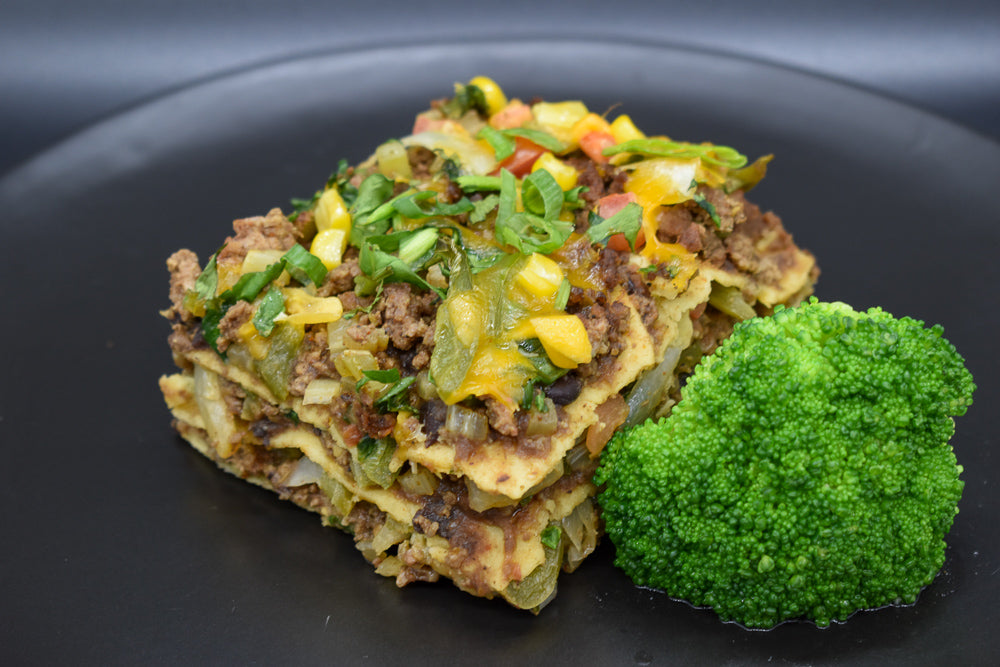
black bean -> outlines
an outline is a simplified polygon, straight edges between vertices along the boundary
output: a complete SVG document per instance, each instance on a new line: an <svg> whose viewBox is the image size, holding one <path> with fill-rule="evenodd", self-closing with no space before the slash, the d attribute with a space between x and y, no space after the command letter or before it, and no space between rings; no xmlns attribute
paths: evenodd
<svg viewBox="0 0 1000 667"><path fill-rule="evenodd" d="M574 401L579 395L582 389L582 380L576 375L571 373L562 376L550 385L545 388L545 393L555 404L564 406Z"/></svg>

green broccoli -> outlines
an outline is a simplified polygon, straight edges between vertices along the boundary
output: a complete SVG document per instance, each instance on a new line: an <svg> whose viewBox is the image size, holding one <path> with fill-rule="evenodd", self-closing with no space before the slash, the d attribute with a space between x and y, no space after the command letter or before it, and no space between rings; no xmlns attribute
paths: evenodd
<svg viewBox="0 0 1000 667"><path fill-rule="evenodd" d="M908 318L897 319L877 307L860 314L845 304L812 300L805 304L739 323L730 337L695 369L670 417L617 433L602 456L596 482L606 486L599 496L607 532L616 548L616 562L636 583L657 588L699 606L711 606L722 618L752 627L769 627L788 619L809 618L821 627L846 618L856 610L915 601L919 591L933 580L945 560L945 536L953 523L964 482L949 440L955 430L952 417L964 414L976 388L962 358L936 327Z"/></svg>

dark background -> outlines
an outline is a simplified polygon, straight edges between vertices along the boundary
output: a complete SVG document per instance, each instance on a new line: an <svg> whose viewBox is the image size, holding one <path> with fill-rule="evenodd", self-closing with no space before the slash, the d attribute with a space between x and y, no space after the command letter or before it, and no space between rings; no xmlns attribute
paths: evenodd
<svg viewBox="0 0 1000 667"><path fill-rule="evenodd" d="M501 3L287 2L0 0L0 303L4 303L0 368L0 664L182 664L186 661L277 664L396 663L541 663L664 664L672 660L724 664L999 664L998 545L994 409L1000 370L995 352L1000 218L991 197L1000 180L1000 2L761 2L710 0L686 4L632 0L545 5L516 0ZM958 425L969 484L947 568L915 608L875 611L823 632L797 625L752 634L628 584L611 566L608 546L560 586L560 603L538 618L524 617L442 585L399 590L370 572L348 541L320 530L311 516L221 473L172 435L152 377L170 367L165 324L148 305L164 298L163 258L182 242L209 253L220 236L217 222L285 200L345 154L360 157L392 124L441 90L438 70L350 81L327 118L308 100L333 97L291 87L287 80L309 82L321 58L264 71L285 81L277 98L260 99L252 77L235 77L181 94L96 129L5 179L1 176L74 132L185 86L304 55L384 46L374 67L412 73L419 65L391 62L394 46L458 41L465 56L452 70L471 69L470 45L489 37L491 53L509 35L515 50L562 42L562 66L545 69L546 46L532 62L545 71L507 76L527 94L558 91L573 39L608 42L673 45L765 62L837 79L927 110L979 133L971 136L893 104L803 76L722 62L703 79L658 75L647 105L629 106L637 118L656 118L669 86L699 93L665 110L699 130L683 136L717 137L714 119L737 117L750 154L780 151L781 164L757 192L786 214L804 245L823 249L823 295L942 321L978 375L977 405ZM318 143L302 155L305 133L345 120L362 129L336 146ZM615 100L633 85L603 68L592 89ZM761 101L756 111L721 106L702 119L699 98L727 98ZM865 228L867 244L853 242L869 220L904 220L910 230L897 245L898 226ZM218 109L221 95L254 128L251 140ZM585 90L574 62L568 88ZM273 162L257 169L252 155L271 155Z"/></svg>
<svg viewBox="0 0 1000 667"><path fill-rule="evenodd" d="M0 3L0 175L87 124L186 84L268 62L321 51L484 37L522 36L585 37L656 42L724 52L780 64L851 82L944 116L996 140L1000 139L1000 3L993 0L840 0L836 2L805 0L700 0L696 2L658 2L651 0L582 1L558 3L518 0L485 3L437 1L321 2L317 0L84 0L6 0Z"/></svg>

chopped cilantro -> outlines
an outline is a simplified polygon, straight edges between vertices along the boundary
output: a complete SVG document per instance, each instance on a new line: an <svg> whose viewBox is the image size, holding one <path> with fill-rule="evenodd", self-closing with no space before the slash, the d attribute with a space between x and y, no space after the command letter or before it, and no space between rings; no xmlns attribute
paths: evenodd
<svg viewBox="0 0 1000 667"><path fill-rule="evenodd" d="M697 203L699 207L706 211L717 227L721 228L721 220L714 205L706 199L704 195L696 192L692 195L692 199Z"/></svg>
<svg viewBox="0 0 1000 667"><path fill-rule="evenodd" d="M284 311L284 298L280 290L271 285L258 306L253 318L253 322L254 326L260 334L266 337L270 335L273 330L275 324L274 319Z"/></svg>
<svg viewBox="0 0 1000 667"><path fill-rule="evenodd" d="M641 225L642 207L636 203L630 202L618 212L606 219L601 218L597 213L591 212L590 217L590 226L587 231L588 238L594 243L602 243L612 236L618 233L624 234L629 243L630 247L634 249L637 235Z"/></svg>
<svg viewBox="0 0 1000 667"><path fill-rule="evenodd" d="M469 223L476 224L484 221L490 212L497 208L499 201L499 195L495 194L490 194L482 199L473 203L474 207L469 216Z"/></svg>
<svg viewBox="0 0 1000 667"><path fill-rule="evenodd" d="M541 534L541 541L544 546L550 549L554 549L558 548L561 536L561 527L554 525L550 525L543 530Z"/></svg>

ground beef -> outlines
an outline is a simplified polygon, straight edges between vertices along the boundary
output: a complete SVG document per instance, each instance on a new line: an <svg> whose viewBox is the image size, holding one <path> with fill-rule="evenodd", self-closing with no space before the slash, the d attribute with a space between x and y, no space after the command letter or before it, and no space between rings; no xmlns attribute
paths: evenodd
<svg viewBox="0 0 1000 667"><path fill-rule="evenodd" d="M170 283L169 296L174 312L180 314L182 318L188 319L191 315L182 308L183 300L187 292L193 288L196 281L201 272L197 257L191 250L183 249L172 254L167 261L167 267L170 274Z"/></svg>
<svg viewBox="0 0 1000 667"><path fill-rule="evenodd" d="M216 346L220 352L225 352L231 343L237 342L239 329L254 316L254 308L251 303L244 301L238 301L229 308L219 323L219 336L216 341Z"/></svg>
<svg viewBox="0 0 1000 667"><path fill-rule="evenodd" d="M488 397L484 399L488 421L491 427L498 432L507 435L515 437L519 434L519 429L515 411L505 404L491 397Z"/></svg>
<svg viewBox="0 0 1000 667"><path fill-rule="evenodd" d="M734 265L739 269L753 274L759 282L773 284L779 282L786 269L795 262L798 251L791 236L784 228L779 217L770 212L762 213L757 205L747 202L744 208L746 216L746 222L735 229L725 242L728 255Z"/></svg>
<svg viewBox="0 0 1000 667"><path fill-rule="evenodd" d="M289 393L296 396L304 395L305 390L312 381L321 377L335 378L340 377L330 356L327 340L327 331L325 327L310 327L307 331L299 350L291 376L289 387Z"/></svg>
<svg viewBox="0 0 1000 667"><path fill-rule="evenodd" d="M353 290L355 285L355 278L362 274L358 261L358 251L351 246L344 255L342 263L328 272L323 283L317 291L317 295L323 297L341 294Z"/></svg>
<svg viewBox="0 0 1000 667"><path fill-rule="evenodd" d="M439 300L434 292L417 292L408 283L392 283L384 287L383 293L369 317L373 324L380 325L387 333L392 344L400 350L410 350L414 345L423 340L435 315Z"/></svg>
<svg viewBox="0 0 1000 667"><path fill-rule="evenodd" d="M609 304L605 301L588 306L576 313L583 323L592 347L593 357L609 354L613 356L620 354L629 329L629 323L630 315L628 307L624 304L616 301Z"/></svg>
<svg viewBox="0 0 1000 667"><path fill-rule="evenodd" d="M690 252L699 254L706 263L716 267L722 267L727 259L727 251L724 240L747 219L744 210L745 201L742 192L729 195L720 190L701 186L697 192L710 204L714 207L719 221L714 220L709 212L695 201L689 201L673 206L661 208L658 215L657 238L666 243L678 243Z"/></svg>
<svg viewBox="0 0 1000 667"><path fill-rule="evenodd" d="M692 320L693 328L693 340L698 343L703 354L709 354L714 351L720 342L732 333L734 325L734 319L709 305L704 310L702 315Z"/></svg>
<svg viewBox="0 0 1000 667"><path fill-rule="evenodd" d="M395 413L380 413L374 406L374 400L371 395L363 392L359 394L348 394L351 402L351 412L353 423L357 425L362 435L366 435L377 439L387 437L392 434L396 421Z"/></svg>
<svg viewBox="0 0 1000 667"><path fill-rule="evenodd" d="M432 177L434 173L431 168L437 158L437 154L433 151L423 146L411 146L406 149L408 161L410 165L414 180L427 180Z"/></svg>
<svg viewBox="0 0 1000 667"><path fill-rule="evenodd" d="M609 292L620 285L628 293L644 324L648 328L655 322L658 316L658 310L655 302L643 277L635 266L629 262L629 253L618 252L610 248L602 248L597 265L599 274L604 282Z"/></svg>
<svg viewBox="0 0 1000 667"><path fill-rule="evenodd" d="M440 427L444 426L447 415L447 407L445 403L439 399L432 399L423 404L420 410L420 415L423 426L423 431L426 437L425 445L429 447L438 441Z"/></svg>
<svg viewBox="0 0 1000 667"><path fill-rule="evenodd" d="M224 246L216 259L219 264L241 265L249 249L264 250L268 249L287 251L296 243L296 228L285 218L280 209L274 208L267 215L235 220L233 224L235 235L227 238Z"/></svg>
<svg viewBox="0 0 1000 667"><path fill-rule="evenodd" d="M345 525L349 526L355 537L355 542L371 542L377 530L385 524L386 514L380 510L373 504L366 501L358 501L344 520Z"/></svg>
<svg viewBox="0 0 1000 667"><path fill-rule="evenodd" d="M295 230L295 234L297 241L308 247L310 242L315 236L317 232L315 223L314 212L310 210L300 212L296 215L294 220L290 220Z"/></svg>

